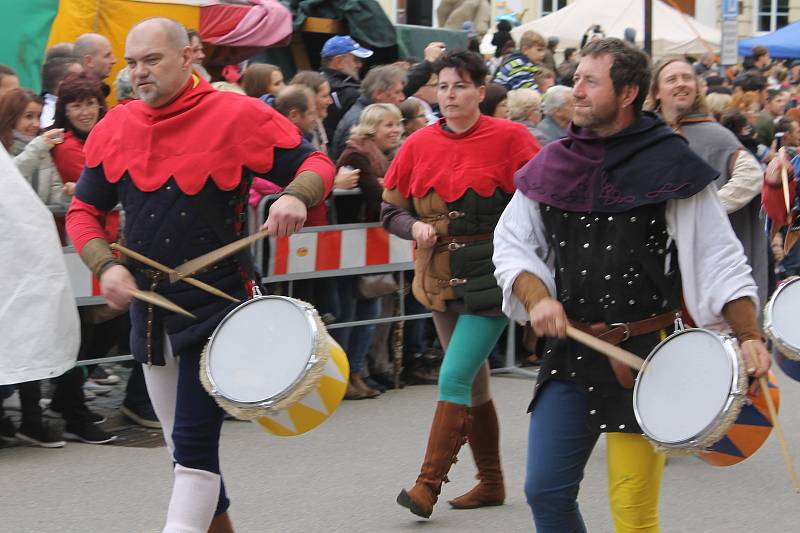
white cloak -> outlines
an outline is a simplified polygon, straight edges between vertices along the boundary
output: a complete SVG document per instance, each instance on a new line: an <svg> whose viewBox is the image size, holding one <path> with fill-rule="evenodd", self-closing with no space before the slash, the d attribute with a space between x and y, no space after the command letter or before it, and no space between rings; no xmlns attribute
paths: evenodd
<svg viewBox="0 0 800 533"><path fill-rule="evenodd" d="M0 307L0 384L13 384L59 376L75 365L80 343L80 322L56 227L52 215L22 176L5 150L0 147L0 182L2 186L0 197Z"/></svg>

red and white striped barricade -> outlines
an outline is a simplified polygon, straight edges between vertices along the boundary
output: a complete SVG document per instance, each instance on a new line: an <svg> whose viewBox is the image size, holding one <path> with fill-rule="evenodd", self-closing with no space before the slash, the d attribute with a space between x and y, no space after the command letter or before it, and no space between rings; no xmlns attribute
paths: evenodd
<svg viewBox="0 0 800 533"><path fill-rule="evenodd" d="M390 234L377 223L353 224L307 228L289 237L271 238L269 243L270 253L267 274L263 280L265 283L304 279L381 272L389 272L409 270L413 269L414 247L412 242Z"/></svg>

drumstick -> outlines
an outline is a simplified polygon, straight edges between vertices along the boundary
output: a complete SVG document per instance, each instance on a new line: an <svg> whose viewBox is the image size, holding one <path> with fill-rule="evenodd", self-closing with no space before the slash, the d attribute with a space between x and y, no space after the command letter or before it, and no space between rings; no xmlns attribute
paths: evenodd
<svg viewBox="0 0 800 533"><path fill-rule="evenodd" d="M268 236L266 229L228 244L210 252L189 261L177 267L169 274L171 282L175 282L193 274L202 269L237 252L255 242Z"/></svg>
<svg viewBox="0 0 800 533"><path fill-rule="evenodd" d="M120 252L144 264L168 274L173 273L173 269L164 265L141 254L116 243L112 243L111 248ZM205 291L236 303L241 301L216 288L198 280L191 278L182 278L183 281Z"/></svg>
<svg viewBox="0 0 800 533"><path fill-rule="evenodd" d="M634 354L573 327L567 324L567 336L578 342L626 365L640 371L643 365L643 360Z"/></svg>
<svg viewBox="0 0 800 533"><path fill-rule="evenodd" d="M788 181L788 175L784 159L783 160L784 148L779 149L779 155L781 163L781 175L783 195L784 197L787 214L791 215L790 198L789 186Z"/></svg>
<svg viewBox="0 0 800 533"><path fill-rule="evenodd" d="M131 296L141 300L164 308L179 314L196 319L197 317L188 311L177 305L161 295L151 291L131 290Z"/></svg>
<svg viewBox="0 0 800 533"><path fill-rule="evenodd" d="M766 376L762 376L758 378L760 387L765 397L770 417L776 432L782 451L785 464L790 477L794 485L795 492L800 494L800 484L785 438L782 428L779 422L778 417L769 388L768 381ZM758 355L754 345L750 344L750 353L753 359L753 364L757 364L758 359Z"/></svg>

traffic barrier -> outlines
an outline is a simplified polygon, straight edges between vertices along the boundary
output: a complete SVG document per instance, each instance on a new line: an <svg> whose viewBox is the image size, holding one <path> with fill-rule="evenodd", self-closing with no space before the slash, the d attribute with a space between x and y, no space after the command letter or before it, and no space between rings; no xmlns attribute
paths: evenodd
<svg viewBox="0 0 800 533"><path fill-rule="evenodd" d="M330 329L430 318L430 313L406 315L403 295L405 291L405 272L414 268L415 249L413 243L388 233L378 222L357 224L343 224L305 228L291 237L271 238L255 243L252 249L257 271L266 266L261 279L263 285L288 281L288 296L292 295L294 281L321 278L391 272L398 275L399 284L398 313L389 317L333 324L326 326ZM63 250L78 307L105 303L98 283L72 246L65 246ZM535 378L536 373L518 367L515 362L514 321L510 321L506 346L506 363L504 367L492 370L493 374L514 374ZM257 231L266 218L267 206L279 196L271 195L262 198L248 227L250 233ZM127 360L132 356L113 356L80 361L80 365ZM335 190L329 202L332 214L335 197L359 194L359 190Z"/></svg>

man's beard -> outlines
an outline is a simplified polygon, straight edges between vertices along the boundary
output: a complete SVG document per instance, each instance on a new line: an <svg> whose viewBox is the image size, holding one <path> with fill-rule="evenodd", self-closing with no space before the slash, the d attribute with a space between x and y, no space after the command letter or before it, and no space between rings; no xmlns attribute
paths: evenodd
<svg viewBox="0 0 800 533"><path fill-rule="evenodd" d="M572 122L579 127L594 130L606 126L610 126L614 121L617 115L617 109L604 110L602 109L598 110L593 108L591 113L582 117L580 117L578 113L573 113Z"/></svg>
<svg viewBox="0 0 800 533"><path fill-rule="evenodd" d="M140 87L136 89L136 93L139 99L149 104L155 101L159 97L158 93L157 88L153 87L144 89Z"/></svg>

